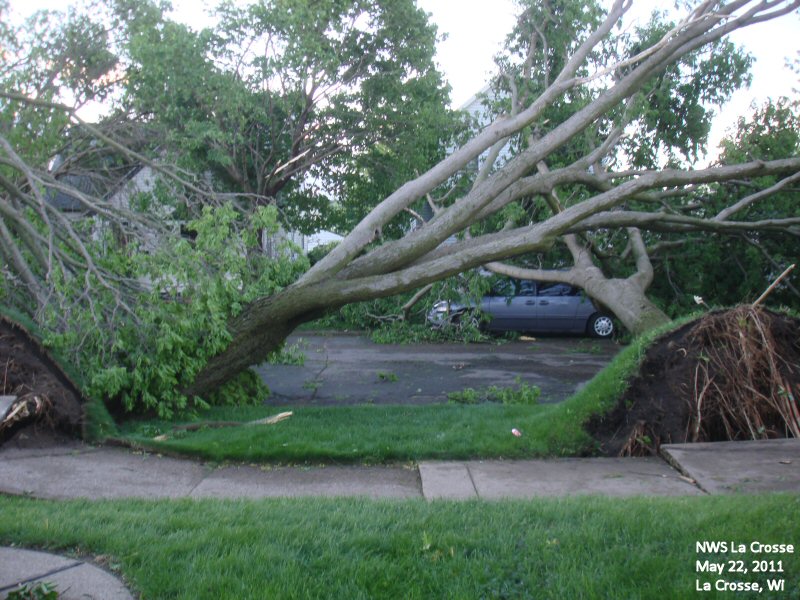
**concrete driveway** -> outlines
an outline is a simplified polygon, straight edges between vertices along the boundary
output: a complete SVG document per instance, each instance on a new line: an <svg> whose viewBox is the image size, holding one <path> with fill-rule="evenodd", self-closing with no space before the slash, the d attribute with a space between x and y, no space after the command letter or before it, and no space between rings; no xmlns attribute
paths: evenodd
<svg viewBox="0 0 800 600"><path fill-rule="evenodd" d="M447 401L447 393L468 388L484 388L490 386L514 386L517 378L541 388L541 402L561 402L609 363L621 347L613 341L582 338L525 338L521 342L466 344L451 343L390 345L372 343L366 336L335 333L305 333L291 336L288 343L299 343L306 357L304 366L262 365L256 369L272 390L268 405L318 405L379 403L434 403Z"/></svg>

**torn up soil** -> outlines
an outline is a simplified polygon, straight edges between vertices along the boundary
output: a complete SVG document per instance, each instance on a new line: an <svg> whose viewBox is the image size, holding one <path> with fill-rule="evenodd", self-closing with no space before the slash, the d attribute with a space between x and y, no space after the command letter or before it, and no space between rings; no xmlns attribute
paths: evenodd
<svg viewBox="0 0 800 600"><path fill-rule="evenodd" d="M660 444L793 437L800 437L800 320L764 309L744 305L731 310L713 312L658 339L647 351L639 371L616 406L604 415L595 416L586 425L587 430L599 442L601 452L608 455L645 455L657 453Z"/></svg>
<svg viewBox="0 0 800 600"><path fill-rule="evenodd" d="M68 437L82 436L83 432L85 399L76 385L35 337L22 325L0 314L0 395L5 397L0 414L0 445L12 441L19 447L38 447Z"/></svg>

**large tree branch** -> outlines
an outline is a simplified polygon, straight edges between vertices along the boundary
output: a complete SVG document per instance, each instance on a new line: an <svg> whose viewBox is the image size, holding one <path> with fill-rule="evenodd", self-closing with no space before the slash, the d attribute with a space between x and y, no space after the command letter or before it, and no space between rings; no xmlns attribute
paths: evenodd
<svg viewBox="0 0 800 600"><path fill-rule="evenodd" d="M708 219L685 217L664 212L652 213L643 213L632 211L608 211L613 208L653 188L725 181L733 178L783 173L800 169L800 157L767 162L756 161L739 165L726 165L696 171L671 169L643 172L639 177L620 184L602 193L568 208L545 221L558 235L608 227L643 227L651 229L660 226L674 230L682 227L696 229L701 222L709 230L736 229L747 229L747 223L712 221ZM537 231L541 224L533 224L513 229L475 237L432 250L415 261L420 263L437 258L444 254L475 247L484 244L493 247L498 244L511 250L518 241L523 247L531 232ZM784 229L797 223L796 219L759 222L758 228ZM552 171L546 176L555 176L559 171Z"/></svg>
<svg viewBox="0 0 800 600"><path fill-rule="evenodd" d="M515 116L498 119L459 149L421 176L405 184L379 204L368 216L363 219L337 247L302 277L301 282L310 283L335 274L344 268L373 238L375 231L379 230L406 207L441 184L498 141L508 137L531 123L564 92L576 84L572 77L590 52L611 30L613 26L630 6L630 0L616 0L608 16L603 23L580 47L570 59L552 85L527 108ZM437 230L433 237L426 232L426 239L423 243L431 248L450 235ZM486 191L493 197L497 192L491 187L475 195L474 202L479 204L487 199L482 197ZM502 190L513 181L513 176L502 184ZM397 252L391 251L392 256L404 255L404 248ZM463 228L454 223L455 230Z"/></svg>
<svg viewBox="0 0 800 600"><path fill-rule="evenodd" d="M724 209L717 214L714 219L720 221L724 221L734 214L751 205L758 201L769 197L784 189L787 186L800 180L800 171L784 178L768 188L749 195L743 198L734 204Z"/></svg>
<svg viewBox="0 0 800 600"><path fill-rule="evenodd" d="M426 226L395 242L382 246L370 253L370 262L396 268L413 261L434 248L450 236L463 229L474 221L476 214L511 185L518 181L534 165L571 139L595 120L635 92L653 75L688 52L720 38L730 31L746 24L747 20L744 16L714 28L720 19L715 17L697 19L691 26L682 30L613 86L602 93L591 103L574 114L543 137L535 144L522 152L483 184L477 186L468 194L439 215ZM374 272L373 267L362 259L359 265L354 263L346 272L346 277L363 276ZM722 9L723 16L734 11L741 3L734 2ZM747 14L758 9L763 11L764 7L760 4Z"/></svg>
<svg viewBox="0 0 800 600"><path fill-rule="evenodd" d="M786 224L800 225L800 217L751 223L735 222L723 222L663 213L642 213L631 211L610 211L606 210L647 187L699 181L709 182L741 177L743 173L754 175L781 171L790 168L800 168L800 158L766 162L759 161L742 165L716 167L697 172L674 170L651 172L639 179L627 182L592 199L568 208L544 222L517 229L495 233L457 242L429 253L422 259L407 267L396 271L344 280L339 278L331 280L332 290L345 294L347 302L369 297L369 293L388 295L415 288L467 269L479 266L488 261L503 259L548 248L557 238L565 233L610 227L636 227L641 224L650 226L659 222L684 226L688 230L743 230L747 228L785 229ZM315 287L296 283L296 289ZM324 297L317 302L326 302Z"/></svg>
<svg viewBox="0 0 800 600"><path fill-rule="evenodd" d="M653 231L668 232L686 232L701 231L724 232L769 231L793 234L800 237L800 217L795 217L780 219L768 219L753 221L719 221L681 215L676 215L659 212L615 211L608 211L595 214L581 222L570 227L567 231L578 232L599 229L623 227L636 227Z"/></svg>
<svg viewBox="0 0 800 600"><path fill-rule="evenodd" d="M636 272L628 278L628 279L644 293L653 281L653 268L644 243L640 230L634 227L629 227L627 230L636 266Z"/></svg>
<svg viewBox="0 0 800 600"><path fill-rule="evenodd" d="M18 247L10 232L3 221L0 219L0 249L2 249L2 254L13 264L16 271L28 288L31 294L37 303L37 311L43 307L46 302L47 295L45 289L28 264Z"/></svg>
<svg viewBox="0 0 800 600"><path fill-rule="evenodd" d="M579 286L580 282L580 278L577 269L572 268L567 270L524 267L496 261L483 265L486 269L496 274L518 279L539 281L546 282L555 282L564 283L575 286Z"/></svg>

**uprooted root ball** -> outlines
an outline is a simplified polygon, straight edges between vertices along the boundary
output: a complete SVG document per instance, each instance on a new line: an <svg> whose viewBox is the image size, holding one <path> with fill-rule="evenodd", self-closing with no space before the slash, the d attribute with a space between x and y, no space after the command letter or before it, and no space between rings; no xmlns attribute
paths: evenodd
<svg viewBox="0 0 800 600"><path fill-rule="evenodd" d="M630 384L623 398L608 414L593 418L587 426L606 454L641 455L655 452L661 443L676 443L790 437L800 437L800 320L745 304L729 311L713 312L659 339L648 349L639 374Z"/></svg>
<svg viewBox="0 0 800 600"><path fill-rule="evenodd" d="M55 431L76 436L81 434L83 425L83 398L79 390L42 346L23 326L0 315L0 395L12 399L10 406L3 402L0 417L0 445L16 436L49 436Z"/></svg>

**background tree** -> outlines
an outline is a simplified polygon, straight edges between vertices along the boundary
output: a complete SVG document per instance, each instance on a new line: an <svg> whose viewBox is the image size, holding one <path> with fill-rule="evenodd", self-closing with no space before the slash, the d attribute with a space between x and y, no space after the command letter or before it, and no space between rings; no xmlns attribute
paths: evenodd
<svg viewBox="0 0 800 600"><path fill-rule="evenodd" d="M449 93L434 65L436 31L412 0L303 1L277 0L240 7L231 3L219 5L217 27L197 32L166 18L155 4L121 1L115 3L117 19L125 31L126 85L122 106L133 119L153 124L162 132L160 148L174 152L180 164L198 172L209 172L222 190L240 194L253 205L277 205L288 224L310 233L322 227L345 230L365 215L381 195L443 156L444 142L458 124L446 107Z"/></svg>
<svg viewBox="0 0 800 600"><path fill-rule="evenodd" d="M685 235L667 234L653 239L655 276L652 292L675 315L694 306L693 295L699 295L708 303L727 305L754 300L783 270L798 259L798 230L780 231L738 232L734 235L713 233L701 235ZM784 178L766 177L726 182L701 190L690 196L690 203L696 211L713 218L732 218L738 221L763 220L797 213L798 200L800 196L799 175ZM722 141L718 164L735 164L750 160L775 160L800 155L800 120L797 103L781 98L753 108L754 114L740 117L734 131ZM772 301L790 307L800 307L800 291L797 286L789 280L773 292ZM732 213L731 209L738 206L738 212Z"/></svg>

